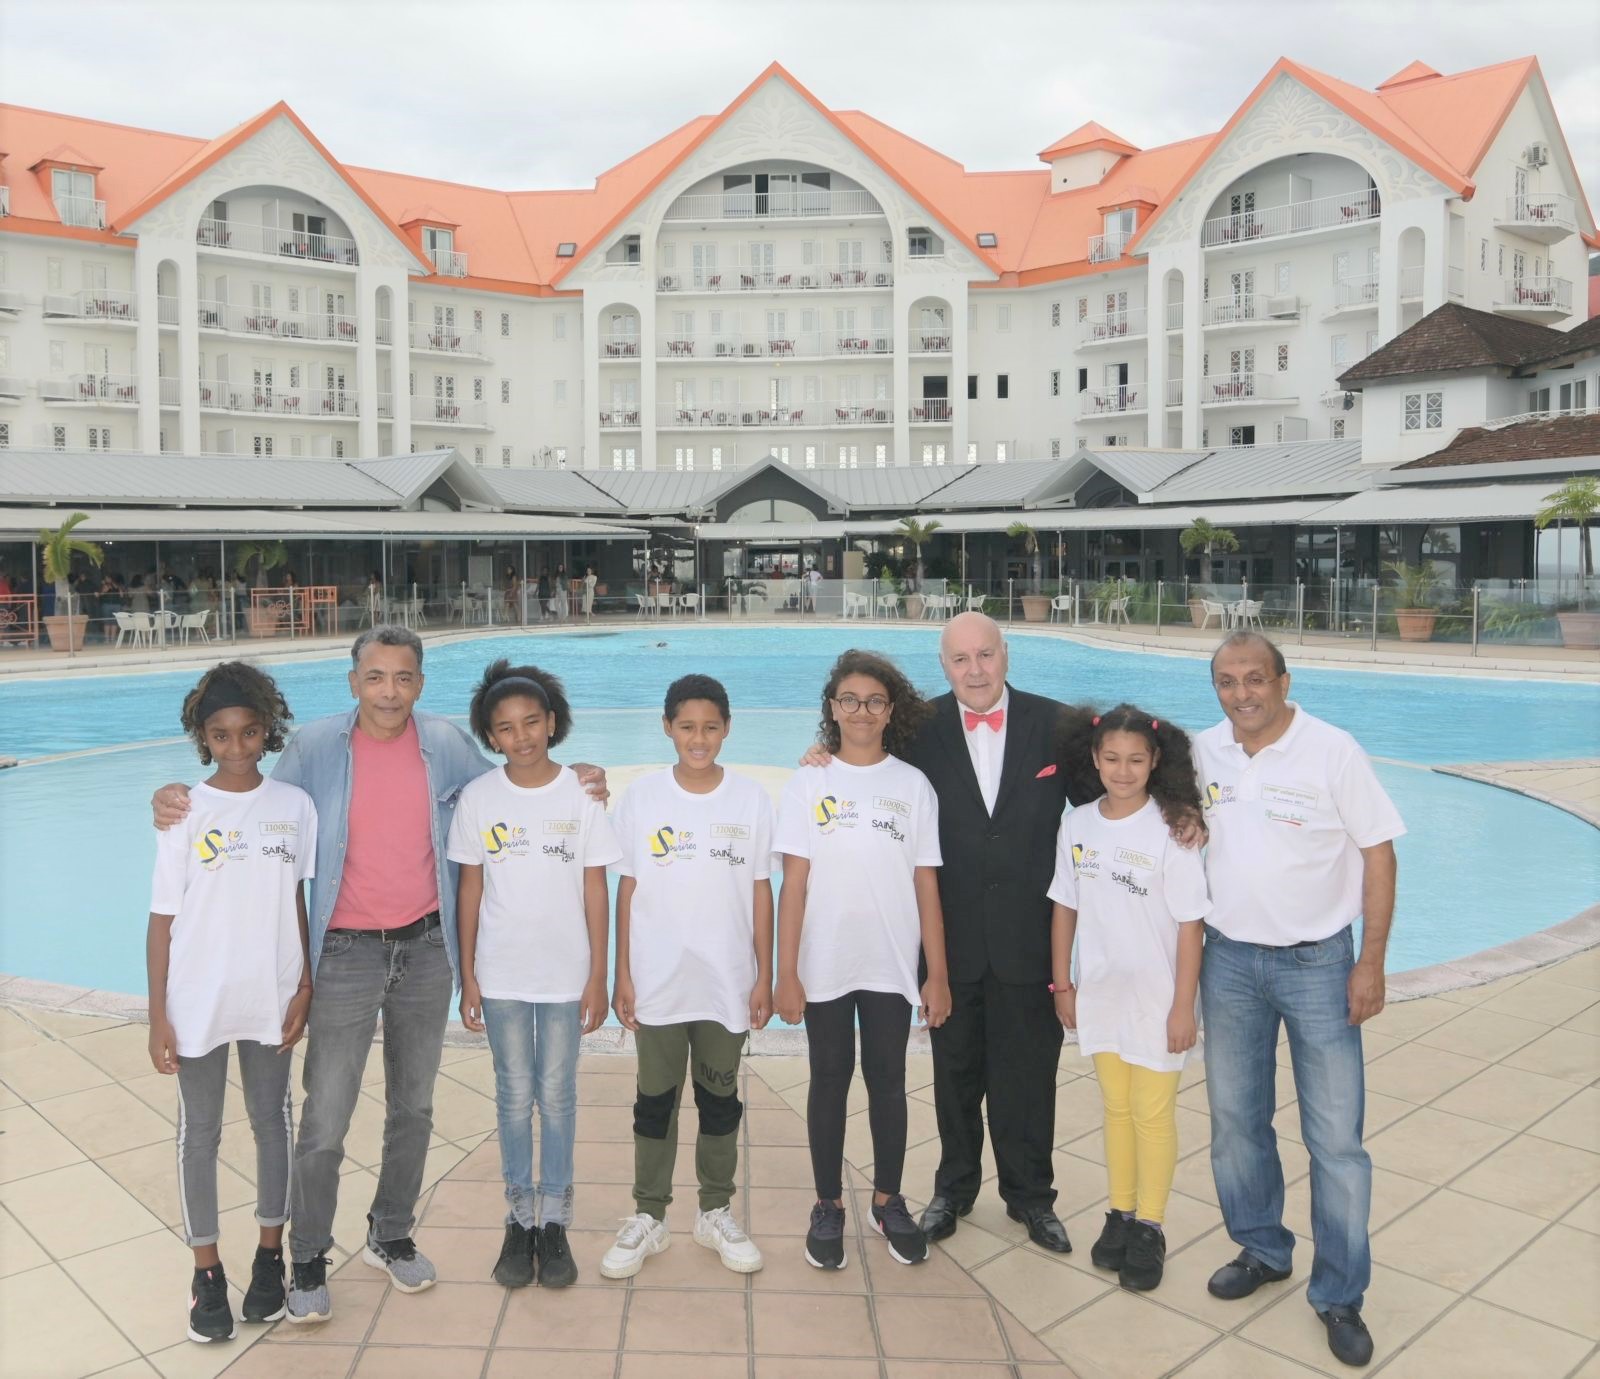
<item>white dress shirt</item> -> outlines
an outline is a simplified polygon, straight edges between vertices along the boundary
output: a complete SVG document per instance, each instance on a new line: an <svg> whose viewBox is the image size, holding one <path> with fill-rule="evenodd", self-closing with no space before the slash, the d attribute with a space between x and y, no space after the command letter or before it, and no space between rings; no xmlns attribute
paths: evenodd
<svg viewBox="0 0 1600 1379"><path fill-rule="evenodd" d="M998 731L983 723L970 730L965 729L965 716L967 712L979 712L957 699L958 711L968 750L986 809L992 815L1000 784L1006 739L1009 723L1009 688L1005 686L998 701L987 711L1004 710L1007 716L1005 724Z"/></svg>

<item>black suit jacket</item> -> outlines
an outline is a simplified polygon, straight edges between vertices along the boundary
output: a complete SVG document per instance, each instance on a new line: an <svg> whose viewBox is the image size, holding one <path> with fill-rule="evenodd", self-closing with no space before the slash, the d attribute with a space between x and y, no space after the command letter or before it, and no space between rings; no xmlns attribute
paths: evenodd
<svg viewBox="0 0 1600 1379"><path fill-rule="evenodd" d="M1048 983L1051 976L1050 930L1051 904L1046 893L1053 876L1057 830L1067 799L1063 772L1055 768L1054 736L1061 703L1011 688L1001 778L992 815L986 810L966 743L959 705L951 692L932 700L935 713L908 751L908 759L928 776L938 798L942 865L939 876L950 980L960 982L980 981L991 967L1001 982Z"/></svg>

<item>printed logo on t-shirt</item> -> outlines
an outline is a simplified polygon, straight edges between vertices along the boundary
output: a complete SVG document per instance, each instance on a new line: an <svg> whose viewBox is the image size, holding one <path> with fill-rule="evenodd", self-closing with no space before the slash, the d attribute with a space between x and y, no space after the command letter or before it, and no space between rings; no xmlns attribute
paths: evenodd
<svg viewBox="0 0 1600 1379"><path fill-rule="evenodd" d="M821 833L828 834L840 827L854 829L859 821L859 810L855 801L830 794L820 798L814 808L814 819Z"/></svg>
<svg viewBox="0 0 1600 1379"><path fill-rule="evenodd" d="M716 838L723 838L743 840L748 840L751 835L751 829L746 825L735 823L712 823L711 828L711 837Z"/></svg>
<svg viewBox="0 0 1600 1379"><path fill-rule="evenodd" d="M1084 878L1092 878L1098 876L1100 871L1099 851L1085 844L1075 843L1071 846L1074 871L1077 876Z"/></svg>
<svg viewBox="0 0 1600 1379"><path fill-rule="evenodd" d="M268 835L298 836L298 822L293 820L284 821L259 821L258 826L260 833Z"/></svg>
<svg viewBox="0 0 1600 1379"><path fill-rule="evenodd" d="M545 857L564 863L573 863L576 859L576 853L565 842L543 843L541 851Z"/></svg>
<svg viewBox="0 0 1600 1379"><path fill-rule="evenodd" d="M1116 862L1128 865L1143 870L1153 870L1156 864L1155 859L1147 854L1125 847L1118 847L1115 851L1114 858Z"/></svg>
<svg viewBox="0 0 1600 1379"><path fill-rule="evenodd" d="M278 842L270 844L263 844L260 849L260 853L263 857L274 858L286 864L293 864L296 860L296 852L287 842Z"/></svg>
<svg viewBox="0 0 1600 1379"><path fill-rule="evenodd" d="M650 832L648 839L648 850L653 861L659 866L669 866L676 860L689 860L698 854L698 839L692 831L676 829L669 825L663 825Z"/></svg>
<svg viewBox="0 0 1600 1379"><path fill-rule="evenodd" d="M901 829L895 817L891 816L876 815L872 818L871 825L874 831L886 836L898 843L904 843L907 839L907 833Z"/></svg>
<svg viewBox="0 0 1600 1379"><path fill-rule="evenodd" d="M227 862L245 860L249 854L249 845L243 840L242 830L226 830L211 828L204 831L194 844L202 870L216 872Z"/></svg>
<svg viewBox="0 0 1600 1379"><path fill-rule="evenodd" d="M1112 881L1136 897L1146 897L1149 893L1148 885L1142 884L1131 869L1117 870L1114 866L1111 873Z"/></svg>
<svg viewBox="0 0 1600 1379"><path fill-rule="evenodd" d="M511 826L502 821L492 824L481 832L487 858L491 864L499 864L511 859L525 857L529 854L531 843L527 829L521 826Z"/></svg>
<svg viewBox="0 0 1600 1379"><path fill-rule="evenodd" d="M1236 802L1237 796L1235 787L1231 785L1220 785L1213 780L1207 785L1205 790L1204 807L1209 810L1218 806Z"/></svg>
<svg viewBox="0 0 1600 1379"><path fill-rule="evenodd" d="M906 818L910 818L911 808L908 803L891 797L875 796L872 803L874 809L887 811Z"/></svg>
<svg viewBox="0 0 1600 1379"><path fill-rule="evenodd" d="M1263 784L1260 789L1260 797L1264 800L1301 810L1311 810L1317 807L1319 799L1317 792L1296 787L1268 784Z"/></svg>
<svg viewBox="0 0 1600 1379"><path fill-rule="evenodd" d="M545 834L577 836L581 830L581 821L576 819L548 819L543 821L542 829Z"/></svg>

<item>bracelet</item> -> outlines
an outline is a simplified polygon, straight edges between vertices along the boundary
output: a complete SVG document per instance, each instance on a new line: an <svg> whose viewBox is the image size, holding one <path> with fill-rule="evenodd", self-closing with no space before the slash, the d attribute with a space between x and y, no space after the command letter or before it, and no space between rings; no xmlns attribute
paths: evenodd
<svg viewBox="0 0 1600 1379"><path fill-rule="evenodd" d="M1047 985L1047 989L1050 993L1055 994L1070 991L1075 991L1075 988L1070 981L1058 986L1053 980Z"/></svg>

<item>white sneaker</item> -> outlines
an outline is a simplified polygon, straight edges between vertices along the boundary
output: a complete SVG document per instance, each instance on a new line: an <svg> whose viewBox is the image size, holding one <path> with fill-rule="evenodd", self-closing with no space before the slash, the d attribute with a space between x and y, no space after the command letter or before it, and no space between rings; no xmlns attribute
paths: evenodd
<svg viewBox="0 0 1600 1379"><path fill-rule="evenodd" d="M623 1223L615 1241L602 1258L600 1269L601 1276L617 1279L631 1277L640 1271L647 1256L660 1253L670 1246L670 1234L665 1222L657 1220L647 1213L641 1213L623 1219Z"/></svg>
<svg viewBox="0 0 1600 1379"><path fill-rule="evenodd" d="M760 1271L764 1262L758 1248L738 1225L727 1205L708 1212L697 1213L694 1231L695 1243L719 1253L722 1264L731 1271L742 1274Z"/></svg>

